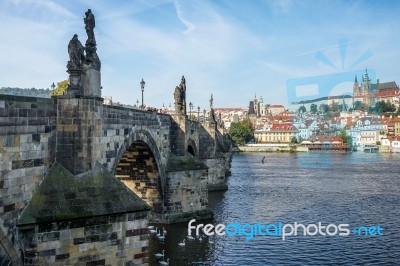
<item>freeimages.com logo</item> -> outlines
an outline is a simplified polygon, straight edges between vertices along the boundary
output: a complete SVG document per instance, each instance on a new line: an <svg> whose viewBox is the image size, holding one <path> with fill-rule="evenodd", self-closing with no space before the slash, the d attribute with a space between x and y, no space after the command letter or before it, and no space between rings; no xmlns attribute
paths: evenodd
<svg viewBox="0 0 400 266"><path fill-rule="evenodd" d="M318 235L325 236L347 236L351 235L358 236L383 236L384 229L379 225L367 226L360 226L351 228L349 224L339 224L337 225L332 223L325 225L321 222L314 224L305 224L294 222L293 224L280 222L263 224L263 223L259 221L254 224L247 223L243 224L236 221L233 223L212 225L214 224L202 224L192 225L197 221L193 218L188 224L188 236L192 236L193 232L197 238L198 237L203 234L207 236L222 236L226 235L231 237L238 236L244 236L248 242L257 236L262 236L279 237L284 241L291 236L314 236Z"/></svg>

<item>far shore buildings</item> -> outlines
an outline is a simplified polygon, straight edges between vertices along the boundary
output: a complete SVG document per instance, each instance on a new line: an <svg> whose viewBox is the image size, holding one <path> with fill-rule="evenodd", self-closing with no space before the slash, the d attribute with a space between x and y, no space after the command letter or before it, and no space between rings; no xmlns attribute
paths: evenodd
<svg viewBox="0 0 400 266"><path fill-rule="evenodd" d="M214 114L215 112L215 117L217 121L224 124L225 129L229 130L230 126L232 122L237 122L241 121L245 118L246 118L248 113L248 109L246 108L213 108Z"/></svg>
<svg viewBox="0 0 400 266"><path fill-rule="evenodd" d="M376 102L383 101L394 104L398 109L400 106L400 90L395 81L380 83L378 78L375 83L370 79L367 68L361 78L359 83L357 75L355 78L352 90L353 90L353 95L326 96L315 99L290 103L289 108L291 110L298 110L301 106L305 107L307 111L310 111L311 105L315 104L319 107L323 104L330 105L335 102L346 107L346 110L352 108L353 110L356 105L361 104L368 108L368 107L375 106Z"/></svg>
<svg viewBox="0 0 400 266"><path fill-rule="evenodd" d="M283 105L279 104L268 104L264 103L263 97L261 96L258 100L256 94L255 97L249 104L249 115L253 115L257 117L262 116L272 115L273 116L279 115L285 111L285 107Z"/></svg>

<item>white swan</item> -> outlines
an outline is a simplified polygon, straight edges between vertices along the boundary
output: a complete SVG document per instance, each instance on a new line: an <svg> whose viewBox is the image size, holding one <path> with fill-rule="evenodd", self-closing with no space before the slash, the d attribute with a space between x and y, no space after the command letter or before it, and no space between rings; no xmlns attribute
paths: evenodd
<svg viewBox="0 0 400 266"><path fill-rule="evenodd" d="M155 257L158 258L164 257L165 253L165 250L162 250L162 253L157 253L156 252Z"/></svg>
<svg viewBox="0 0 400 266"><path fill-rule="evenodd" d="M161 234L157 235L157 236L160 241L164 241L165 237L165 235L164 234ZM160 229L160 234L162 232Z"/></svg>
<svg viewBox="0 0 400 266"><path fill-rule="evenodd" d="M167 261L160 261L160 265L169 265L169 258L167 258Z"/></svg>
<svg viewBox="0 0 400 266"><path fill-rule="evenodd" d="M150 229L149 228L149 232L152 234L156 234L157 232L157 228L152 227L154 228Z"/></svg>
<svg viewBox="0 0 400 266"><path fill-rule="evenodd" d="M184 247L185 245L185 239L183 239L183 241L178 244L180 247Z"/></svg>

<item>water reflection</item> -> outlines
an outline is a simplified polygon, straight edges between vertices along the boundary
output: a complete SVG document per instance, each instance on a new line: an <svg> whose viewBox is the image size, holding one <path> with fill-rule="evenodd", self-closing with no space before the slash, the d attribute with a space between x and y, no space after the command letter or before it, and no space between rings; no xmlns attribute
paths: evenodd
<svg viewBox="0 0 400 266"><path fill-rule="evenodd" d="M375 237L367 236L329 237L317 236L311 237L307 236L289 237L285 242L277 237L256 237L250 241L246 241L244 236L229 237L225 236L191 240L187 239L187 223L164 226L168 233L163 243L154 234L150 238L149 252L150 256L150 265L159 265L159 260L154 255L165 250L164 260L170 257L170 265L252 265L357 264L361 265L378 263L389 264L400 264L400 243L397 239L400 233L400 228L397 223L400 212L400 177L398 164L400 160L399 155L384 155L357 152L345 154L312 153L296 154L272 153L267 155L264 165L260 162L265 154L239 154L234 156L232 164L232 175L229 179L229 190L225 192L210 192L209 205L215 215L213 224L238 222L245 223L271 223L281 221L287 223L300 222L305 224L316 223L347 223L351 225L379 225L385 228L385 236ZM186 238L184 248L178 245Z"/></svg>

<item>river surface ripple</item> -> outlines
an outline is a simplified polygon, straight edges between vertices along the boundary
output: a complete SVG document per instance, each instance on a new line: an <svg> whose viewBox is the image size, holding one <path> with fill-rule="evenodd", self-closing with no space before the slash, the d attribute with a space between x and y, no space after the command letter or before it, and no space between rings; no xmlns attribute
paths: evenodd
<svg viewBox="0 0 400 266"><path fill-rule="evenodd" d="M374 154L358 152L346 154L324 153L309 153L296 154L279 153L255 153L235 154L232 163L232 175L228 181L228 190L224 192L210 192L209 208L214 212L215 218L210 223L216 224L220 223L227 224L236 222L255 224L259 221L264 224L281 222L288 223L316 224L321 221L322 225L335 224L350 224L350 229L360 226L380 225L384 230L384 236L357 236L351 233L347 236L292 236L283 241L280 237L264 236L257 236L246 242L246 236L217 236L200 240L186 240L185 248L177 245L187 236L187 223L165 226L168 232L165 242L159 242L155 236L150 236L150 265L160 265L154 254L165 250L165 258L170 258L170 265L400 265L400 154ZM265 164L260 162L265 155Z"/></svg>

